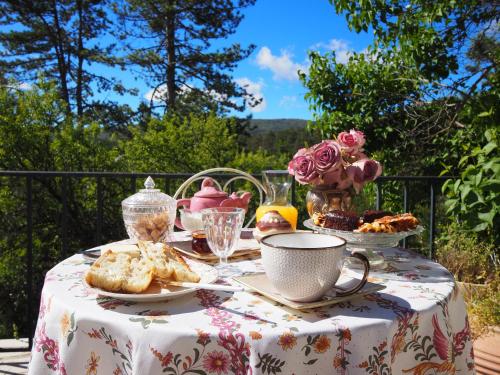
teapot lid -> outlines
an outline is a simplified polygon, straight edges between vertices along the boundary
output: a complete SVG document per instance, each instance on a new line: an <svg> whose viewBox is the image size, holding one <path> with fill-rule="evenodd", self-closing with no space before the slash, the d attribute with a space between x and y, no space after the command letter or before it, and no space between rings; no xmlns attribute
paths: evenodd
<svg viewBox="0 0 500 375"><path fill-rule="evenodd" d="M132 195L122 201L122 206L125 207L135 206L144 207L167 206L176 201L173 198L157 189L155 189L155 184L152 178L149 176L144 183L145 189L141 189L138 193Z"/></svg>
<svg viewBox="0 0 500 375"><path fill-rule="evenodd" d="M214 181L212 178L208 177L203 180L201 187L201 190L194 194L195 197L210 198L225 198L229 195L226 192L219 190L217 186L216 187Z"/></svg>

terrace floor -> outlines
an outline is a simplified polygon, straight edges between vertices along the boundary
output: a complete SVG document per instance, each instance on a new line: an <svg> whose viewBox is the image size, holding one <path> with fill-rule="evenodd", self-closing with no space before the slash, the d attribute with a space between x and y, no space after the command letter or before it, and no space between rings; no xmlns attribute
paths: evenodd
<svg viewBox="0 0 500 375"><path fill-rule="evenodd" d="M27 371L30 358L30 351L24 351L0 352L0 374L27 374ZM14 349L21 348L26 348L28 345L28 338L18 340L14 339L6 339L0 340L0 348L10 348Z"/></svg>

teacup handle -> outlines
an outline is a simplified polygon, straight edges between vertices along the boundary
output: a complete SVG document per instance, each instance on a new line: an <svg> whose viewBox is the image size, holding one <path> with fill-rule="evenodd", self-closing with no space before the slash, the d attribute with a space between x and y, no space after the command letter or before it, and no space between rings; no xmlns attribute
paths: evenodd
<svg viewBox="0 0 500 375"><path fill-rule="evenodd" d="M336 290L336 295L339 296L347 296L355 293L362 289L363 287L366 283L370 268L369 261L366 256L361 253L357 252L349 256L350 257L356 258L363 262L364 272L362 277L358 284L347 290L343 290L343 291Z"/></svg>

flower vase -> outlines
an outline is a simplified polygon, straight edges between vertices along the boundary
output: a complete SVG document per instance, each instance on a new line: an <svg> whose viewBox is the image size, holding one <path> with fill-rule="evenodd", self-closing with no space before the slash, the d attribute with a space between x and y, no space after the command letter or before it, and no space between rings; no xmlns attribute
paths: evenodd
<svg viewBox="0 0 500 375"><path fill-rule="evenodd" d="M315 213L326 213L332 210L353 211L359 214L363 205L360 199L361 196L356 194L355 190L352 188L340 190L335 187L335 185L316 185L309 190L306 196L306 206L311 219ZM349 242L347 237L347 250L352 253L361 252L368 258L371 269L384 269L386 265L384 257L376 252L377 246L372 246L368 243L358 244L355 242ZM353 268L359 268L358 262L351 263L347 260L347 265ZM342 237L342 234L337 232L336 235Z"/></svg>
<svg viewBox="0 0 500 375"><path fill-rule="evenodd" d="M339 190L333 185L316 185L309 190L306 196L306 205L310 218L316 213L326 213L332 210L338 210L349 211L353 209L353 198L356 192L352 189Z"/></svg>

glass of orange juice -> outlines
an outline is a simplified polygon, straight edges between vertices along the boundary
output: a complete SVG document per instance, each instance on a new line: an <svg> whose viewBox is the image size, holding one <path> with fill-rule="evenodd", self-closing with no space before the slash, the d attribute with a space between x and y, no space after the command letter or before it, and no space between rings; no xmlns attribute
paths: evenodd
<svg viewBox="0 0 500 375"><path fill-rule="evenodd" d="M295 231L297 224L298 213L297 209L290 204L289 199L289 192L292 182L292 177L287 170L268 170L263 172L264 182L266 189L266 199L264 203L256 209L256 222L258 223L263 216L265 214L270 211L277 211L285 220L289 222Z"/></svg>

